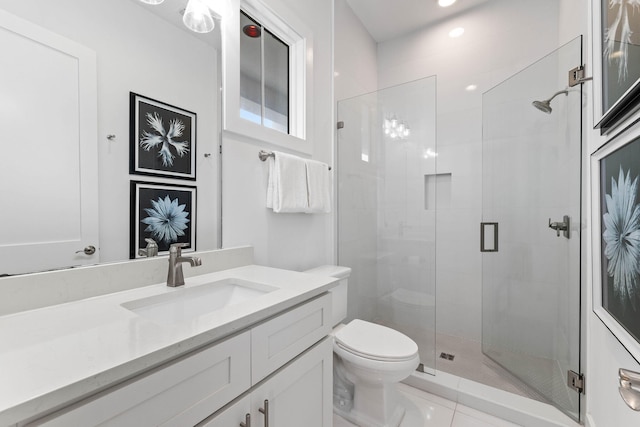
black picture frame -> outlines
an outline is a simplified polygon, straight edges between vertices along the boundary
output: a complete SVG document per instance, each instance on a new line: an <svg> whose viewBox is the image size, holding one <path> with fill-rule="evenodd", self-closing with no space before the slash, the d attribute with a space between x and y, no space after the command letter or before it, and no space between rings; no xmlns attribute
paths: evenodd
<svg viewBox="0 0 640 427"><path fill-rule="evenodd" d="M640 362L640 128L632 132L625 132L615 137L601 149L592 154L592 167L593 175L592 188L594 196L592 214L594 219L592 240L594 272L593 289L593 311L634 358Z"/></svg>
<svg viewBox="0 0 640 427"><path fill-rule="evenodd" d="M172 243L184 243L188 245L182 252L196 251L196 234L197 188L193 186L135 181L131 181L130 192L131 196L130 243L130 259L145 257L138 252L147 246L146 238L151 238L158 244L158 255L168 254L169 248Z"/></svg>
<svg viewBox="0 0 640 427"><path fill-rule="evenodd" d="M191 180L196 180L196 113L138 94L130 92L130 173L135 174Z"/></svg>
<svg viewBox="0 0 640 427"><path fill-rule="evenodd" d="M600 56L594 63L601 65L600 70L601 79L600 86L600 117L594 127L599 128L602 135L607 134L624 122L640 109L640 14L633 10L634 6L626 2L614 3L607 0L600 0L600 37L599 41L600 49Z"/></svg>

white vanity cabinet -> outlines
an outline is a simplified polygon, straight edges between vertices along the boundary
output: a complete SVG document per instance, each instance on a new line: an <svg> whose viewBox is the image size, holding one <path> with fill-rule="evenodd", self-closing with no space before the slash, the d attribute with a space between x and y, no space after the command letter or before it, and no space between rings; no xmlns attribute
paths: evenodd
<svg viewBox="0 0 640 427"><path fill-rule="evenodd" d="M328 427L332 425L332 361L333 353L331 340L326 338L276 373L252 389L250 393L197 426L200 427L240 427L242 422L247 427Z"/></svg>
<svg viewBox="0 0 640 427"><path fill-rule="evenodd" d="M27 425L28 426L66 427L73 426L155 426L164 425L185 426L194 425L250 387L250 332L248 331L156 369L149 373L109 389L104 392Z"/></svg>
<svg viewBox="0 0 640 427"><path fill-rule="evenodd" d="M168 362L162 366L26 425L30 426L137 426L193 426L207 419L207 426L239 426L245 419L247 413L251 414L251 427L331 426L332 348L330 340L326 338L331 329L331 296L325 293L238 332L234 336L215 342L204 348ZM268 415L271 422L265 425L263 415L258 410L266 399L269 403Z"/></svg>

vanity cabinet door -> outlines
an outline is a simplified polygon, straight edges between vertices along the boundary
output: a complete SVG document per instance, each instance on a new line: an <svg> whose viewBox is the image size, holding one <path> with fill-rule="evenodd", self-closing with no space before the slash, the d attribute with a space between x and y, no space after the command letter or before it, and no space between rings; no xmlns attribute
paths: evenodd
<svg viewBox="0 0 640 427"><path fill-rule="evenodd" d="M331 330L331 295L326 293L316 298L298 306L255 327L251 331L252 353L252 384L256 384L327 335Z"/></svg>
<svg viewBox="0 0 640 427"><path fill-rule="evenodd" d="M199 427L239 427L241 423L245 423L245 426L249 426L254 427L252 423L247 424L247 420L246 415L250 415L251 405L251 401L250 396L245 396L245 397L234 403L196 426Z"/></svg>
<svg viewBox="0 0 640 427"><path fill-rule="evenodd" d="M131 426L174 426L178 427L193 426L207 417L250 388L250 333L246 332L185 356L148 374L144 374L129 381L30 424L28 426L66 427L73 426L112 426L116 427Z"/></svg>
<svg viewBox="0 0 640 427"><path fill-rule="evenodd" d="M333 412L332 407L332 378L333 350L331 338L326 338L300 356L257 387L251 394L251 427L265 427L265 417L269 418L269 427L332 427Z"/></svg>

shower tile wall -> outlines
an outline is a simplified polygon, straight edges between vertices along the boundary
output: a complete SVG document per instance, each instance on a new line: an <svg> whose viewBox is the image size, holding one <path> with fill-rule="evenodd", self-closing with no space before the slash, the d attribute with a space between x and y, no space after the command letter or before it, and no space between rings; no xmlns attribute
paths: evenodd
<svg viewBox="0 0 640 427"><path fill-rule="evenodd" d="M481 261L479 249L479 227L482 204L482 93L567 41L558 39L558 0L521 1L498 0L482 4L468 13L425 30L413 33L405 37L378 44L378 81L381 88L437 74L437 174L451 174L450 187L451 199L449 208L438 209L437 220L436 253L437 289L437 331L441 333L477 341L481 340ZM456 39L448 38L448 31L457 26L465 27L465 35ZM478 85L475 91L464 90L470 84Z"/></svg>

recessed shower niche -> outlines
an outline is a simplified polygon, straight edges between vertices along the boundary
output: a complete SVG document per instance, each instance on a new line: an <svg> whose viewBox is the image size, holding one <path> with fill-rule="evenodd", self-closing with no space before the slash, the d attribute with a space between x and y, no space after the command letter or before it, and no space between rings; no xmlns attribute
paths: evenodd
<svg viewBox="0 0 640 427"><path fill-rule="evenodd" d="M428 174L424 175L424 210L435 210L437 205L439 209L447 209L451 207L452 179L452 174L450 173Z"/></svg>

